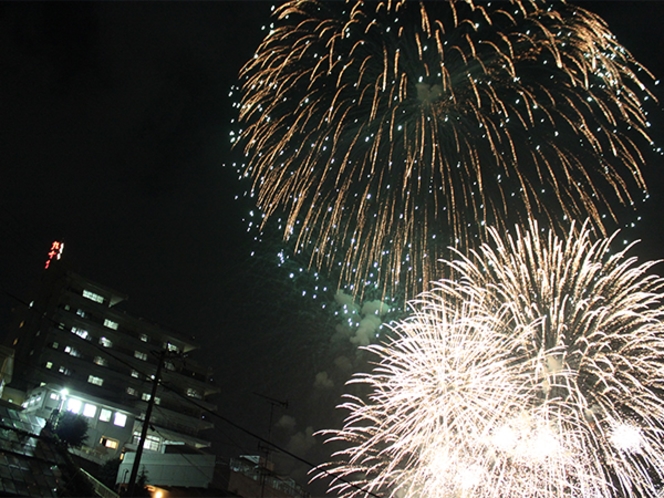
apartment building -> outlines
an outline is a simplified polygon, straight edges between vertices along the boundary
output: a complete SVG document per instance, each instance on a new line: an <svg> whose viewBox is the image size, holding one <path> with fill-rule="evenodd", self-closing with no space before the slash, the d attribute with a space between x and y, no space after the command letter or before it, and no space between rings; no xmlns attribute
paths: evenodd
<svg viewBox="0 0 664 498"><path fill-rule="evenodd" d="M155 396L145 450L164 453L166 447L182 446L187 450L207 448L210 444L203 432L213 427L209 414L216 409L208 400L209 396L220 391L212 382L210 369L203 367L189 357L189 353L199 347L192 339L144 319L124 313L117 305L126 299L125 295L68 270L62 262L53 260L44 271L34 302L16 312L13 329L7 345L15 350L14 372L7 392L17 399L17 392L25 394L18 401L28 411L48 419L54 411L69 410L90 418L89 438L81 452L94 461L100 462L136 448L158 366L162 362L160 381Z"/></svg>

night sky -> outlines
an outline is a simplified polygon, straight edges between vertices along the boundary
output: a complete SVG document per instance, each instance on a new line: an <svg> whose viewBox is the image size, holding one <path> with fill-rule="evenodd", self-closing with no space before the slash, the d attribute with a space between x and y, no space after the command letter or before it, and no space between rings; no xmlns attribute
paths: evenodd
<svg viewBox="0 0 664 498"><path fill-rule="evenodd" d="M122 309L195 337L202 347L196 359L215 368L215 379L222 391L216 401L221 415L265 437L271 406L257 394L290 401L288 410L276 409L273 421L282 420L272 435L282 446L318 464L327 452L309 436L310 428L321 429L338 399L339 385L324 395L313 388L315 373L324 369L333 328L277 271L249 256L257 249L242 220L250 206L233 198L242 191L233 169L221 166L238 158L230 149L228 137L234 112L228 95L240 68L261 41L272 3L260 1L0 3L0 229L0 327L7 328L10 308L30 300L32 285L39 278L51 240L65 240L64 260L77 272L130 296ZM582 6L603 16L622 44L657 77L664 77L664 2L580 2ZM645 258L664 258L664 227L660 221L664 191L661 158L652 155L643 171L652 197L637 214L645 218L630 237L643 239L636 253ZM219 420L214 437L216 451L225 456L257 452L257 441ZM664 146L664 123L660 105L652 106L653 137Z"/></svg>

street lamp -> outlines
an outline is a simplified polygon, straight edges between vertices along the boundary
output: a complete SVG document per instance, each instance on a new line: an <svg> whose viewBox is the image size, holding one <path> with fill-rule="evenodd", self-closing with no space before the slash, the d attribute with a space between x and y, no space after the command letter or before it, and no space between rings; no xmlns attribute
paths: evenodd
<svg viewBox="0 0 664 498"><path fill-rule="evenodd" d="M58 410L60 413L64 407L64 403L69 393L68 388L64 388L60 390L60 404Z"/></svg>
<svg viewBox="0 0 664 498"><path fill-rule="evenodd" d="M63 410L65 401L67 396L68 396L69 392L67 388L62 388L59 392L60 400L58 408L53 410L50 415L49 420L50 427L54 429L57 425L59 416Z"/></svg>

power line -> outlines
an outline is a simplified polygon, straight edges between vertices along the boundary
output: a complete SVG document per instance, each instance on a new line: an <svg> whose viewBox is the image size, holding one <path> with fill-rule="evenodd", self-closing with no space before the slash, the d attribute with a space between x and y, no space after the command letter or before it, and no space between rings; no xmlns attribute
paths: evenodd
<svg viewBox="0 0 664 498"><path fill-rule="evenodd" d="M311 470L320 471L328 477L341 481L358 490L368 495L378 498L382 497L353 483L338 475L328 471L320 465L311 462L299 456L245 428L220 414L216 413L175 391L170 388L174 394L181 397L196 406L200 409L214 416L248 435L255 438L261 442L266 444L300 462L310 467ZM170 386L163 385L168 388Z"/></svg>
<svg viewBox="0 0 664 498"><path fill-rule="evenodd" d="M251 437L308 466L311 471L318 471L329 477L345 483L357 490L375 498L382 498L382 497L351 482L342 477L327 470L319 464L315 464L308 460L276 444L246 428L226 417L199 404L189 397L184 395L174 388L169 386L167 382L162 381L161 386L187 402L192 404L200 410L224 422ZM137 369L136 366L111 353L108 349L73 334L79 339L99 350L104 352L108 356L127 366L135 370L146 378L150 378L151 374L147 374ZM11 296L29 309L34 310L29 305L15 296ZM59 327L60 323L49 317L41 316L55 325Z"/></svg>
<svg viewBox="0 0 664 498"><path fill-rule="evenodd" d="M88 340L73 333L72 339L82 344L88 345L121 364L135 370L139 376L138 378L145 386L151 378L152 373L147 373L140 368L114 353L110 349ZM223 431L219 431L229 440L232 445L242 451L248 451L244 447ZM32 311L37 311L29 305L29 304L12 294L6 293L9 296ZM46 320L56 327L61 324L50 317L42 316L41 318ZM29 363L15 358L13 362L27 366L33 366ZM189 397L184 397L185 400L191 401ZM170 387L169 391L174 391ZM160 385L164 386L162 381Z"/></svg>

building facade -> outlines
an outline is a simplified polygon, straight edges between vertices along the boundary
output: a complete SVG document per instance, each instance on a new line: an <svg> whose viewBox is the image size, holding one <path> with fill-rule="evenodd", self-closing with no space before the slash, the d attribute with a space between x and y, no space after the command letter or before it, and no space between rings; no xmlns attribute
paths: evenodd
<svg viewBox="0 0 664 498"><path fill-rule="evenodd" d="M109 459L118 458L126 448L126 443L133 440L134 429L138 423L135 411L129 407L112 403L84 392L75 391L53 384L45 384L29 390L22 405L23 411L51 421L60 413L67 411L82 415L88 423L88 427L86 443L82 448L72 449L72 452L97 463L101 463Z"/></svg>
<svg viewBox="0 0 664 498"><path fill-rule="evenodd" d="M209 415L216 407L206 399L220 390L212 383L211 372L186 356L197 347L194 341L147 320L130 315L115 307L127 297L109 288L69 271L58 261L53 261L44 272L35 300L15 315L15 324L7 345L15 350L14 372L10 386L12 390L26 393L22 403L25 409L48 419L55 410L68 410L88 417L91 429L86 445L82 450L90 459L98 461L118 456L122 452L136 449L159 363L161 372L144 450L164 453L166 446L184 446L187 450L207 448L210 444L202 433L213 426Z"/></svg>

